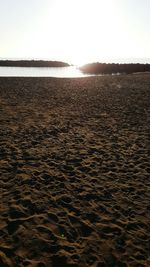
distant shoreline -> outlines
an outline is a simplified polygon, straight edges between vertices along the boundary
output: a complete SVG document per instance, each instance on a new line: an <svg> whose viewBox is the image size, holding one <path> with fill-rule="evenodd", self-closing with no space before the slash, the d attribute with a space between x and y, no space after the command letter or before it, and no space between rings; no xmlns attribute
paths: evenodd
<svg viewBox="0 0 150 267"><path fill-rule="evenodd" d="M0 60L0 66L2 67L6 67L4 66L9 67L65 67L70 66L69 64L64 62L58 61L53 61L37 60Z"/></svg>
<svg viewBox="0 0 150 267"><path fill-rule="evenodd" d="M136 73L149 72L150 70L150 64L131 63L127 64L129 63L124 64L118 63L102 63L96 62L98 63L93 63L87 64L79 68L83 73L92 74L129 74Z"/></svg>

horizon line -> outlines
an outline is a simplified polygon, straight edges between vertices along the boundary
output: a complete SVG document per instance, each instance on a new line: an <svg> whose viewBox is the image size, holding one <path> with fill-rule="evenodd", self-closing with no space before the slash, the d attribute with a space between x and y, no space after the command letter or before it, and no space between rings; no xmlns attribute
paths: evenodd
<svg viewBox="0 0 150 267"><path fill-rule="evenodd" d="M73 66L82 66L88 64L97 63L116 64L150 64L150 57L134 57L116 58L110 58L104 59L104 58L100 60L100 59L86 61L86 62L82 64L78 64L74 62L74 63L69 60L55 59L51 59L43 57L32 57L34 58L28 57L0 57L0 60L20 61L50 61L55 62L53 61L59 62L66 63ZM139 62L139 61L143 61L144 62Z"/></svg>

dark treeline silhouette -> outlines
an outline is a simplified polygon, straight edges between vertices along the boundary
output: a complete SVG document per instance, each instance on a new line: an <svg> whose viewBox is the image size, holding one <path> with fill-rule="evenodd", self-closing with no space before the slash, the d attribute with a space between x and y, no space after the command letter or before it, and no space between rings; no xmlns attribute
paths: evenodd
<svg viewBox="0 0 150 267"><path fill-rule="evenodd" d="M87 64L81 67L80 68L81 71L85 73L94 74L109 74L122 73L129 74L137 72L143 72L150 71L150 64L144 64L136 63L125 64L105 63L100 63L96 62L98 63L93 63Z"/></svg>
<svg viewBox="0 0 150 267"><path fill-rule="evenodd" d="M66 67L70 65L67 63L66 63L59 61L53 61L37 60L0 60L0 66L5 66L22 67Z"/></svg>

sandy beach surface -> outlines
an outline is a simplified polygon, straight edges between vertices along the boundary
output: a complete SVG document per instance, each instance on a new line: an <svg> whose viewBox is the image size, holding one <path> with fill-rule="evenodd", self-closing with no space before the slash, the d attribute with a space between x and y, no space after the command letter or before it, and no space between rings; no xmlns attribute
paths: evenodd
<svg viewBox="0 0 150 267"><path fill-rule="evenodd" d="M93 77L85 78L0 78L0 222L0 267L87 267L150 267L150 261L150 123L150 74Z"/></svg>

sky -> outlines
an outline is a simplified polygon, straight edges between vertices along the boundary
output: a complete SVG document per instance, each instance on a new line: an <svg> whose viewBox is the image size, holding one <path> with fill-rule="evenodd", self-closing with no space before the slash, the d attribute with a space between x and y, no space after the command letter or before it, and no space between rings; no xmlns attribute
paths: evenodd
<svg viewBox="0 0 150 267"><path fill-rule="evenodd" d="M145 58L150 60L150 0L0 0L0 58L19 59L40 59L57 60L80 65L91 62L114 62L120 59L133 59L133 60Z"/></svg>

